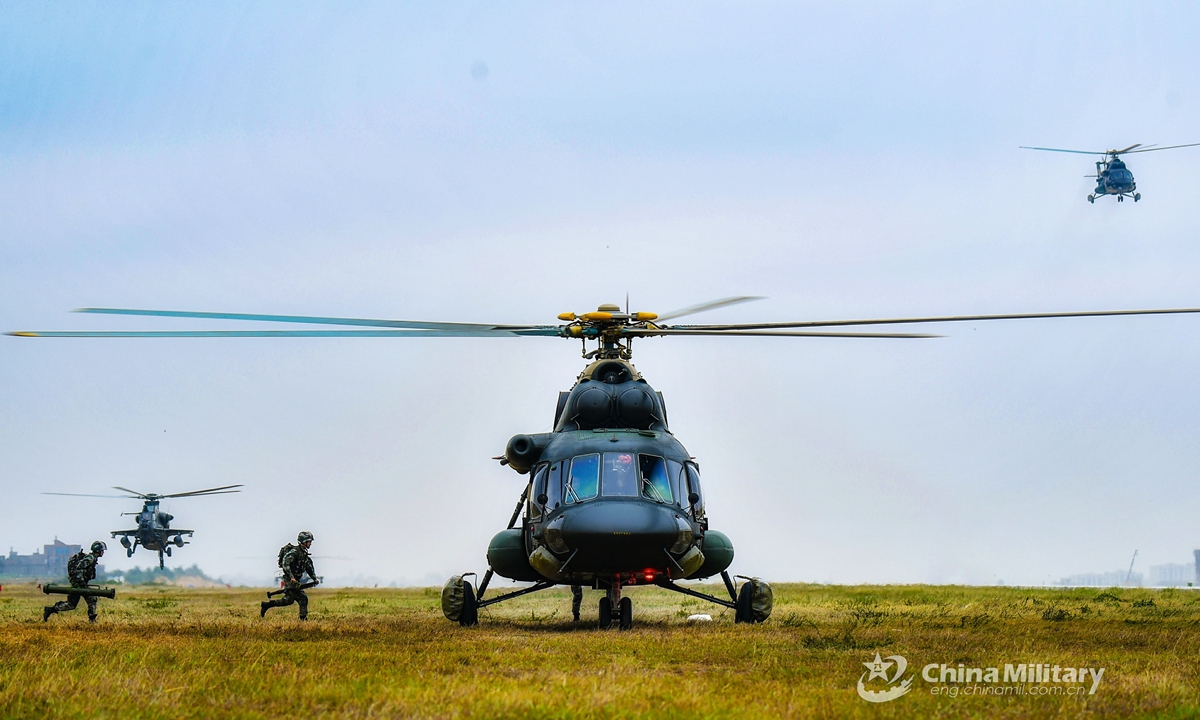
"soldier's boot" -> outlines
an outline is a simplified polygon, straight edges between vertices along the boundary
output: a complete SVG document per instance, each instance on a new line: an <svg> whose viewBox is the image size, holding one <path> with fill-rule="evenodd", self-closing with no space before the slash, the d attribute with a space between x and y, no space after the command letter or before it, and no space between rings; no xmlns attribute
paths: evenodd
<svg viewBox="0 0 1200 720"><path fill-rule="evenodd" d="M43 613L43 622L47 622L50 616L58 612L55 606L45 606Z"/></svg>
<svg viewBox="0 0 1200 720"><path fill-rule="evenodd" d="M262 601L260 609L260 618L265 617L267 610L274 606L270 601Z"/></svg>
<svg viewBox="0 0 1200 720"><path fill-rule="evenodd" d="M89 613L88 617L89 621L89 623L94 624L97 622L98 616L94 614Z"/></svg>
<svg viewBox="0 0 1200 720"><path fill-rule="evenodd" d="M574 622L580 622L580 612L583 595L581 586L572 586L572 613Z"/></svg>

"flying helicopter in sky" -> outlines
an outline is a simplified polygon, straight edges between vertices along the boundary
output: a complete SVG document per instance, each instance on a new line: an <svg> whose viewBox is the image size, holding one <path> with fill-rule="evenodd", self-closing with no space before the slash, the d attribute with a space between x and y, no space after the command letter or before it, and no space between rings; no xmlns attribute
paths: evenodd
<svg viewBox="0 0 1200 720"><path fill-rule="evenodd" d="M195 491L162 495L151 493L142 493L119 486L113 487L129 495L97 495L47 492L42 494L51 495L132 499L143 499L143 508L139 511L120 514L136 516L137 529L111 531L112 538L121 537L120 543L127 551L127 556L131 558L139 545L151 551L157 551L161 570L164 566L164 554L168 557L172 555L172 545L179 548L189 543L184 540L185 535L190 537L194 534L193 530L170 528L174 516L160 509L161 501L167 499L203 496L241 492L235 489L244 486L238 484Z"/></svg>
<svg viewBox="0 0 1200 720"><path fill-rule="evenodd" d="M1119 155L1183 148L1197 146L1200 142L1166 147L1148 146L1136 144L1120 150L1092 151L1020 146L1020 149L1095 155L1100 155L1101 159L1095 161L1096 174L1084 177L1096 178L1097 184L1094 193L1087 196L1089 203L1094 203L1096 197L1107 195L1116 195L1118 202L1123 202L1125 197L1132 197L1135 202L1140 200L1141 194L1137 192L1133 175Z"/></svg>
<svg viewBox="0 0 1200 720"><path fill-rule="evenodd" d="M670 432L665 400L631 364L634 338L696 336L749 336L872 339L919 339L941 337L935 334L863 331L861 327L1007 320L1200 313L1200 308L1055 312L700 325L668 325L669 320L758 298L742 296L708 302L664 314L622 311L618 305L601 305L595 312L561 314L557 325L515 325L257 314L94 308L81 309L85 313L341 326L337 329L312 329L12 332L21 337L95 338L174 337L556 337L581 340L587 364L570 390L559 393L552 432L511 437L498 461L528 477L506 529L495 535L486 553L489 566L476 589L466 575L451 577L442 591L442 609L447 618L466 626L478 623L478 609L559 585L586 585L606 592L598 606L599 626L608 628L615 619L623 630L633 625L632 602L623 589L649 584L733 609L735 622L764 622L771 614L773 594L768 583L749 577L738 589L728 572L735 555L731 540L709 524L697 461ZM676 582L720 576L729 598L708 594ZM495 574L533 585L485 599L488 586Z"/></svg>

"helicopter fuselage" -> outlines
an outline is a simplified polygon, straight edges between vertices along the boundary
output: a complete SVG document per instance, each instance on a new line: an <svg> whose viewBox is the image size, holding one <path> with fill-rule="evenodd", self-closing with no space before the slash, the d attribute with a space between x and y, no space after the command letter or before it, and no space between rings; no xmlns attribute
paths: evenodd
<svg viewBox="0 0 1200 720"><path fill-rule="evenodd" d="M561 394L554 432L511 439L504 458L516 471L530 473L520 525L495 536L487 554L493 571L509 579L607 587L715 575L726 569L733 559L732 546L723 534L708 530L698 465L667 427L664 401L626 361L607 359L590 365L570 392Z"/></svg>
<svg viewBox="0 0 1200 720"><path fill-rule="evenodd" d="M1114 156L1105 160L1097 162L1097 185L1095 195L1114 195L1121 199L1126 196L1134 195L1135 201L1141 198L1136 193L1136 183L1133 175L1124 162L1117 157Z"/></svg>

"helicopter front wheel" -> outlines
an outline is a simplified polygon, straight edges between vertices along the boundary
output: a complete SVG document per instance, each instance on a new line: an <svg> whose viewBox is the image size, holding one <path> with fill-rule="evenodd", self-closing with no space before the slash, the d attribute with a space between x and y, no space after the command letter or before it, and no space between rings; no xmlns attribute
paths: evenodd
<svg viewBox="0 0 1200 720"><path fill-rule="evenodd" d="M622 631L631 629L633 625L632 612L632 603L630 597L626 597L621 599L619 607L619 627Z"/></svg>
<svg viewBox="0 0 1200 720"><path fill-rule="evenodd" d="M599 620L598 625L601 630L607 629L611 626L612 620L612 603L608 597L604 597L599 600L598 612Z"/></svg>

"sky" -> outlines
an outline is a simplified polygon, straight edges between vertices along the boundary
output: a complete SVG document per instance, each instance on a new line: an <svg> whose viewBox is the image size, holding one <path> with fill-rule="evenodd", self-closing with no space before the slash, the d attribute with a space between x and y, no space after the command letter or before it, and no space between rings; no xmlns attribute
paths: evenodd
<svg viewBox="0 0 1200 720"><path fill-rule="evenodd" d="M655 313L735 294L766 298L693 318L698 323L1200 306L1200 208L1193 199L1200 148L1128 156L1142 201L1087 203L1093 157L1017 149L1022 145L1085 149L1200 142L1200 9L1191 3L718 3L208 3L0 6L0 330L211 329L229 323L72 315L72 308L96 306L539 324L612 301ZM666 399L673 432L700 462L711 524L735 542L734 572L782 582L1044 584L1072 574L1167 563L1188 563L1199 544L1200 316L1002 322L931 326L943 339L661 338L636 343L634 364ZM197 534L171 561L246 583L270 581L278 547L303 529L314 532L318 573L342 583L440 584L448 575L485 569L487 541L504 526L526 479L493 461L513 434L550 430L557 396L584 366L577 345L557 339L0 339L0 549L27 553L56 537L83 544L126 526L135 501L43 496L42 492L106 493L113 484L161 494L242 482L242 494L171 501L175 524ZM108 568L146 567L152 556L109 553Z"/></svg>

